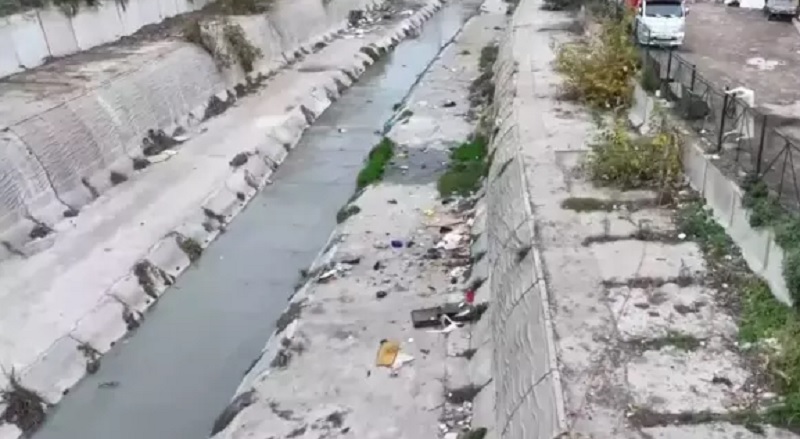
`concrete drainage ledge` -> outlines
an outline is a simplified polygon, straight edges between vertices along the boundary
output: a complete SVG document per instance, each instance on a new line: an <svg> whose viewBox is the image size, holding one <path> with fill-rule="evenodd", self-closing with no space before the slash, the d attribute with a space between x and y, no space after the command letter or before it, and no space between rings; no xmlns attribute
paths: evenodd
<svg viewBox="0 0 800 439"><path fill-rule="evenodd" d="M784 304L791 305L792 301L783 274L784 251L776 242L772 230L752 228L749 221L750 213L743 203L744 191L718 168L711 156L705 153L705 148L698 136L689 133L685 125L668 114L668 121L684 133L683 164L686 177L690 184L704 199L707 205L711 207L715 221L722 226L740 249L750 269L764 279L768 284L773 295ZM648 121L657 107L663 106L663 102L646 93L637 83L634 95L635 101L630 111L629 118L644 128L644 123Z"/></svg>
<svg viewBox="0 0 800 439"><path fill-rule="evenodd" d="M305 129L325 111L344 89L350 86L381 55L391 51L399 42L419 28L444 4L441 0L432 0L414 14L401 22L388 35L368 46L379 55L374 57L361 53L356 55L347 71L332 73L323 83L313 84L300 103L286 114L283 124L267 135L265 141L254 150L241 152L231 163L232 171L222 187L208 196L203 204L191 218L152 246L143 258L133 267L128 275L117 281L91 311L78 321L73 329L55 342L32 364L14 372L19 385L40 395L44 410L57 404L63 397L85 374L95 372L100 365L103 355L131 330L139 326L148 310L184 270L192 264L259 190L269 183L269 178L298 142ZM23 438L24 432L14 425L0 422L0 439ZM0 388L13 390L8 376L1 376ZM0 401L0 412L4 412L6 407Z"/></svg>
<svg viewBox="0 0 800 439"><path fill-rule="evenodd" d="M566 430L566 421L562 389L548 299L548 291L537 243L534 214L525 181L524 163L520 154L520 139L519 130L522 125L515 102L517 65L513 57L511 44L516 27L513 20L500 47L496 70L496 133L491 148L494 157L487 182L485 228L489 281L491 296L490 340L493 347L492 382L478 397L477 401L494 409L494 427L487 437L509 439L556 438Z"/></svg>

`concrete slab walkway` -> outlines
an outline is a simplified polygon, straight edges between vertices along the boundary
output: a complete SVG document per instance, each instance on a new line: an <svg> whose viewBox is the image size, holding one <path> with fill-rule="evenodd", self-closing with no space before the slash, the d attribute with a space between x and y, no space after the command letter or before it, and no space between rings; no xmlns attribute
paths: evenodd
<svg viewBox="0 0 800 439"><path fill-rule="evenodd" d="M735 320L715 302L716 291L703 282L708 271L698 244L681 240L668 209L626 209L623 201L656 200L657 194L645 192L625 193L595 188L580 175L578 168L594 129L589 113L578 106L558 100L560 77L553 71L554 47L573 36L568 31L572 18L566 13L542 11L540 0L522 0L514 17L509 54L517 64L513 116L518 120L519 145L549 296L549 306L556 340L566 419L566 438L750 438L763 437L742 425L712 420L734 414L754 403L753 374L737 349ZM582 211L579 200L589 198L618 202L618 208ZM767 427L762 434L771 438L794 437L790 433ZM502 437L525 437L513 434L513 424Z"/></svg>

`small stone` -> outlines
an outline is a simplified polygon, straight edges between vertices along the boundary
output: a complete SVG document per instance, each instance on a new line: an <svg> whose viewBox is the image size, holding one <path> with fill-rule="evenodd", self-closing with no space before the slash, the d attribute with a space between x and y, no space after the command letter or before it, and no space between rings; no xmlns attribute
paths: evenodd
<svg viewBox="0 0 800 439"><path fill-rule="evenodd" d="M388 292L383 290L380 290L376 292L376 298L378 299L382 299L388 296Z"/></svg>

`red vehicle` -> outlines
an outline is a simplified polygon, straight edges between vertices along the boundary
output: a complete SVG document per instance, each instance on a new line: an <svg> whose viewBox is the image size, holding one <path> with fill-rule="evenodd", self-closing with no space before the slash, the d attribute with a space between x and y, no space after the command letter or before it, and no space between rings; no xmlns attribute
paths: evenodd
<svg viewBox="0 0 800 439"><path fill-rule="evenodd" d="M641 4L641 0L624 0L628 7L633 11L637 11L639 7Z"/></svg>

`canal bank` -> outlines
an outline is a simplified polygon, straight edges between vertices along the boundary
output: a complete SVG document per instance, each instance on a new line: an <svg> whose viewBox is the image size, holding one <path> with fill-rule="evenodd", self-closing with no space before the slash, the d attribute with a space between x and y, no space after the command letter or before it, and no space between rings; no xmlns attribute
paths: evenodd
<svg viewBox="0 0 800 439"><path fill-rule="evenodd" d="M444 188L442 175L453 170L451 158L465 155L450 151L481 147L483 139L472 139L478 119L471 117L480 80L491 68L494 43L502 34L507 19L502 1L488 1L428 69L405 103L403 122L394 125L387 134L395 151L382 180L370 185L348 205L357 212L337 227L328 250L317 259L304 286L292 300L262 356L244 380L228 409L217 419L215 439L256 437L293 438L423 438L488 437L494 423L489 317L478 310L462 324L415 327L413 316L421 309L460 303L466 309L481 310L489 299L486 288L481 287L486 273L470 261L480 260L481 249L471 252L474 237L480 234L481 206L476 197L441 197L438 188ZM470 290L474 293L474 309L464 304Z"/></svg>
<svg viewBox="0 0 800 439"><path fill-rule="evenodd" d="M272 178L273 183L262 191L190 269L171 287L174 291L160 299L146 323L104 357L100 370L80 383L62 402L35 437L41 439L86 437L84 438L157 439L195 438L208 436L215 417L224 409L241 378L255 358L294 289L300 270L306 267L325 244L335 224L336 212L352 194L354 179L368 150L376 143L386 120L390 120L395 103L400 102L447 41L451 40L475 7L455 1L429 20L417 38L400 44L393 53L368 70L363 77L317 120Z"/></svg>

